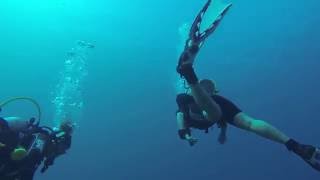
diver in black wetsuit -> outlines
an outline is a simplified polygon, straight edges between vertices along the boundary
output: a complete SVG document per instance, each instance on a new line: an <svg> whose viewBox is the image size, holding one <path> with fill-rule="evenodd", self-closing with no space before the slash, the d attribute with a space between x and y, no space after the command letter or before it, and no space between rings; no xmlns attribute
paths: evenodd
<svg viewBox="0 0 320 180"><path fill-rule="evenodd" d="M179 132L179 136L183 139L187 138L190 145L194 145L197 141L196 139L192 138L191 134L190 127L196 128L201 130L205 130L207 134L210 126L214 125L214 121L209 121L205 120L207 115L202 113L204 112L199 108L192 95L184 93L182 94L178 94L176 99L179 109L177 114L178 116L178 120ZM211 80L205 79L199 82L200 86L202 86L204 90L206 90L212 99L216 102L220 109L219 116L224 121L219 121L218 125L221 130L218 140L221 144L224 144L226 140L226 135L227 123L233 124L233 118L242 111L239 108L225 97L219 96L214 83Z"/></svg>
<svg viewBox="0 0 320 180"><path fill-rule="evenodd" d="M179 61L177 68L177 72L186 80L191 90L191 94L181 94L177 95L177 103L179 108L177 114L178 133L181 139L188 141L191 146L195 145L198 141L191 134L191 128L206 130L216 124L222 129L219 138L219 142L223 144L226 140L226 136L227 124L230 124L241 129L254 133L260 136L285 145L289 151L292 151L299 156L316 170L320 171L320 149L313 146L301 144L295 140L289 137L282 132L266 122L252 117L241 111L238 107L225 97L217 95L218 92L213 81L209 80L203 80L199 82L198 78L193 68L193 63L199 51L205 40L217 27L231 5L226 6L220 14L220 15L208 29L202 33L200 33L200 26L203 15L210 4L211 0L208 0L207 4L203 8L198 15L190 30L189 38L186 43L185 49L181 55Z"/></svg>
<svg viewBox="0 0 320 180"><path fill-rule="evenodd" d="M53 165L55 158L65 153L71 146L71 144L73 124L68 121L63 122L57 131L47 127L40 127L34 124L32 120L27 120L20 118L6 118L0 118L0 180L32 180L35 172L39 166L43 163L42 173L46 171L50 165Z"/></svg>

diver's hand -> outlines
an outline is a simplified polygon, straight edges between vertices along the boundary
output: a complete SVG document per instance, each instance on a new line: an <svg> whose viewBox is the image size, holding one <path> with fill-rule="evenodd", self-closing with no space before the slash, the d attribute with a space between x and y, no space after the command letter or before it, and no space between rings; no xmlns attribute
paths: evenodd
<svg viewBox="0 0 320 180"><path fill-rule="evenodd" d="M199 140L191 136L187 135L186 138L186 139L189 143L190 146L194 146L198 141Z"/></svg>

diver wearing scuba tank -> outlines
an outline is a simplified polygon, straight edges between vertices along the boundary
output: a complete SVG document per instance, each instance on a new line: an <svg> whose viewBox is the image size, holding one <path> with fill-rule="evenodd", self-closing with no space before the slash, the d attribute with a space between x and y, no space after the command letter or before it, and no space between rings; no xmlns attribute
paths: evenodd
<svg viewBox="0 0 320 180"><path fill-rule="evenodd" d="M71 147L72 133L74 125L71 121L62 121L62 122L56 131L49 127L39 126L41 116L41 112L39 104L31 98L25 97L16 97L0 103L0 109L10 103L19 100L26 100L31 102L36 106L38 113L37 122L35 118L25 119L17 117L8 117L0 118L0 180L32 180L35 172L43 162L44 166L41 172L47 170L50 165L52 165L55 158L63 154Z"/></svg>
<svg viewBox="0 0 320 180"><path fill-rule="evenodd" d="M207 37L214 31L231 5L226 5L218 17L206 31L200 33L201 20L212 0L208 0L207 2L196 18L192 26L189 34L189 38L186 42L185 48L181 55L176 69L180 76L185 79L190 87L190 93L178 94L176 100L178 105L177 118L178 133L180 138L187 141L192 146L196 144L198 140L192 136L191 128L203 130L206 130L211 127L216 123L221 127L221 132L218 139L221 144L226 143L226 133L227 125L230 124L240 129L253 133L262 137L284 145L288 150L293 152L300 157L312 167L316 170L320 172L320 148L310 145L301 144L273 126L265 121L252 117L241 111L238 107L225 97L219 96L217 94L216 84L211 80L207 79L199 81L193 67L196 56ZM198 45L198 48L193 47Z"/></svg>
<svg viewBox="0 0 320 180"><path fill-rule="evenodd" d="M10 140L14 140L14 142L6 141L7 135L3 136L2 135L5 131L0 131L0 140L5 147L12 147L3 152L6 148L0 149L0 153L5 159L0 160L0 179L9 179L32 180L35 172L39 166L43 163L42 173L46 171L53 163L57 157L65 153L71 146L73 124L68 121L64 121L56 131L48 127L32 126L23 126L25 129L20 128L22 124L28 124L29 121L24 121L20 118L1 118L0 121L1 129L6 129L12 133L13 138L9 138ZM19 120L19 123L13 123L5 120L10 119ZM12 129L6 124L20 124Z"/></svg>

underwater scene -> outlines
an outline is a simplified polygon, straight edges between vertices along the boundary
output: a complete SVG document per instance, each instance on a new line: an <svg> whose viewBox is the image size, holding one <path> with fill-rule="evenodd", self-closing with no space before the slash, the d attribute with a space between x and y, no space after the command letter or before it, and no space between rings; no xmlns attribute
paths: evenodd
<svg viewBox="0 0 320 180"><path fill-rule="evenodd" d="M236 179L283 180L318 180L320 168L320 119L318 114L320 105L320 83L320 31L319 0L281 0L262 1L246 0L116 0L0 0L0 77L2 85L0 91L0 180L94 180L232 180Z"/></svg>

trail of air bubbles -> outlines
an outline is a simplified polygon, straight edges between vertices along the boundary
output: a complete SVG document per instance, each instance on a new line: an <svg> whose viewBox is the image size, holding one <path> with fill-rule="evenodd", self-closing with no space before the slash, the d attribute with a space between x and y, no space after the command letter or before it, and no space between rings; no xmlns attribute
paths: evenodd
<svg viewBox="0 0 320 180"><path fill-rule="evenodd" d="M188 37L188 34L191 27L191 24L187 23L185 23L181 25L178 30L179 34L179 41L177 47L177 59L179 58L180 54L184 49L185 43ZM185 85L186 87L185 81L177 74L175 86L176 93L184 93L186 90Z"/></svg>
<svg viewBox="0 0 320 180"><path fill-rule="evenodd" d="M83 83L85 78L88 74L87 67L87 62L88 54L90 49L94 48L94 45L83 41L78 41L75 47L68 52L67 51L67 56L64 62L64 67L61 73L57 84L54 91L52 93L53 97L52 102L54 106L54 120L53 122L55 127L58 127L61 122L65 120L71 121L75 124L78 125L82 115L82 111L84 103L82 95L83 87Z"/></svg>

